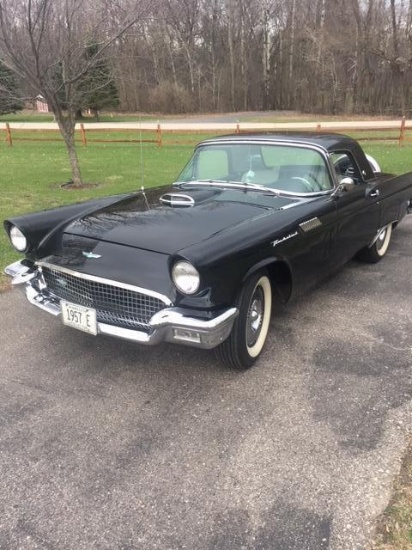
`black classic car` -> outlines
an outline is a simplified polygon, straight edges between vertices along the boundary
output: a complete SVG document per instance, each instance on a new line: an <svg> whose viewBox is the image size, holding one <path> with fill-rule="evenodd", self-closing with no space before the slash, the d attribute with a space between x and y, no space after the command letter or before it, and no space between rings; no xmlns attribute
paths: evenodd
<svg viewBox="0 0 412 550"><path fill-rule="evenodd" d="M5 271L25 292L29 302L62 319L63 323L94 335L109 335L148 345L166 341L204 348L215 348L219 357L229 366L239 369L249 368L260 355L267 336L274 298L285 303L355 256L367 262L378 262L387 252L393 229L412 208L412 174L397 176L383 173L374 159L365 155L358 143L347 136L328 134L272 134L221 136L201 142L176 182L171 186L111 197L9 219L4 224L12 245L26 258L7 267Z"/></svg>

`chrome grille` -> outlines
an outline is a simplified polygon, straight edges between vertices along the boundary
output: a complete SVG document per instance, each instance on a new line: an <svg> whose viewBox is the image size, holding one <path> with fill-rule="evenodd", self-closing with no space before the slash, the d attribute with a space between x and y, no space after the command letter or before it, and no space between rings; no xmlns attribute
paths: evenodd
<svg viewBox="0 0 412 550"><path fill-rule="evenodd" d="M43 266L42 271L47 290L56 297L80 305L96 309L98 321L104 323L132 329L141 328L146 328L151 317L156 313L166 307L165 303L158 298L136 291L116 286L115 282L111 284L87 279L55 269Z"/></svg>

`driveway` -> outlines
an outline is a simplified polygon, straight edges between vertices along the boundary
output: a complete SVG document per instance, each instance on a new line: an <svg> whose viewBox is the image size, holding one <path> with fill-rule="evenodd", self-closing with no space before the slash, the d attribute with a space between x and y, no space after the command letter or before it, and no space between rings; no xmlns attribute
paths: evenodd
<svg viewBox="0 0 412 550"><path fill-rule="evenodd" d="M375 517L386 505L411 423L412 367L411 249L412 223L411 215L395 232L387 257L374 267L354 262L303 299L277 311L264 355L255 368L243 373L230 372L215 361L213 353L168 345L151 349L103 337L94 338L60 325L59 321L28 305L18 292L7 292L0 296L1 379L0 396L0 550L175 550L340 550L363 549L372 532Z"/></svg>

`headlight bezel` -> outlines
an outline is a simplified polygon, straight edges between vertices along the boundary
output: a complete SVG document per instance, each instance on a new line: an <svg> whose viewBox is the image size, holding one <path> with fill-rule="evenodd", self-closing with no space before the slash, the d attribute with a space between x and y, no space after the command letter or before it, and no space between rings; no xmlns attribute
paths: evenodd
<svg viewBox="0 0 412 550"><path fill-rule="evenodd" d="M200 287L200 275L197 269L187 260L177 260L174 264L171 270L172 281L179 292L185 295L191 296L197 293Z"/></svg>
<svg viewBox="0 0 412 550"><path fill-rule="evenodd" d="M28 248L28 242L27 238L21 230L15 225L11 225L8 232L10 241L12 245L17 252L22 253L26 252Z"/></svg>

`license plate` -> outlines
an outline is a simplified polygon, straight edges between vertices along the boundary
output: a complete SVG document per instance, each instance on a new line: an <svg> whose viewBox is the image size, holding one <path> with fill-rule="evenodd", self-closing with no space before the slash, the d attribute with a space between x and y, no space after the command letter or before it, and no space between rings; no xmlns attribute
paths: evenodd
<svg viewBox="0 0 412 550"><path fill-rule="evenodd" d="M62 319L64 324L83 331L97 336L97 329L96 310L64 301L61 301Z"/></svg>

